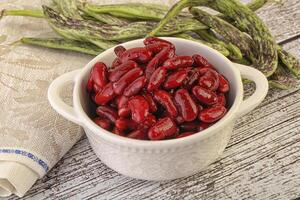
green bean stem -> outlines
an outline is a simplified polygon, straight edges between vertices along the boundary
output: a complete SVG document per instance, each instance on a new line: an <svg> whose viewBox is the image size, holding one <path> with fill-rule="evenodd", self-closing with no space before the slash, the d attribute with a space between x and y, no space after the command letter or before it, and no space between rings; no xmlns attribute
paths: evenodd
<svg viewBox="0 0 300 200"><path fill-rule="evenodd" d="M5 10L0 11L0 19L4 16L26 16L39 18L43 18L44 16L43 12L42 11L42 10L25 9L15 9L9 10L3 9Z"/></svg>
<svg viewBox="0 0 300 200"><path fill-rule="evenodd" d="M99 54L104 50L90 43L81 42L72 40L56 38L23 38L20 40L22 44L28 44L33 45L50 48L57 49L68 50L87 54L92 55L97 55Z"/></svg>

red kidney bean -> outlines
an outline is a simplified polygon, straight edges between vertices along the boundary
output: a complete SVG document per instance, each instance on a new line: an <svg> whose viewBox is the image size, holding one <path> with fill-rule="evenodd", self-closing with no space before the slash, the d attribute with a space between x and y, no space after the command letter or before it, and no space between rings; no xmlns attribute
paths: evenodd
<svg viewBox="0 0 300 200"><path fill-rule="evenodd" d="M215 91L218 89L219 85L219 76L218 72L217 72L213 70L208 70L210 71L207 71L204 75L199 78L199 86L203 87L210 90Z"/></svg>
<svg viewBox="0 0 300 200"><path fill-rule="evenodd" d="M128 105L128 102L129 98L123 95L122 96L118 96L116 99L116 101L118 109L122 108L123 107Z"/></svg>
<svg viewBox="0 0 300 200"><path fill-rule="evenodd" d="M213 124L209 123L207 123L201 122L199 126L198 127L198 132L200 132L206 129Z"/></svg>
<svg viewBox="0 0 300 200"><path fill-rule="evenodd" d="M143 74L143 71L139 68L134 68L129 71L118 80L117 82L113 83L113 89L115 93L115 94L119 95L122 94L125 88L136 79Z"/></svg>
<svg viewBox="0 0 300 200"><path fill-rule="evenodd" d="M149 110L151 113L155 113L157 111L157 107L156 104L153 99L151 95L146 93L142 95L144 96L144 97L147 101L149 105Z"/></svg>
<svg viewBox="0 0 300 200"><path fill-rule="evenodd" d="M107 84L102 90L103 91L98 92L95 97L95 103L99 105L104 105L106 104L115 97L115 96L112 83L111 82Z"/></svg>
<svg viewBox="0 0 300 200"><path fill-rule="evenodd" d="M112 69L113 69L117 67L122 64L122 62L117 56L117 59L116 57L112 63L111 68Z"/></svg>
<svg viewBox="0 0 300 200"><path fill-rule="evenodd" d="M106 65L102 62L97 62L93 67L91 74L92 80L93 80L93 84L99 86L97 87L103 88L107 83L107 69Z"/></svg>
<svg viewBox="0 0 300 200"><path fill-rule="evenodd" d="M197 82L200 76L200 73L198 69L197 68L192 70L188 73L188 75L184 81L183 83L184 87L190 90Z"/></svg>
<svg viewBox="0 0 300 200"><path fill-rule="evenodd" d="M109 75L109 79L110 81L115 82L119 80L122 76L132 69L137 68L138 66L138 64L136 62L132 61L128 61L111 70Z"/></svg>
<svg viewBox="0 0 300 200"><path fill-rule="evenodd" d="M114 51L117 57L121 57L121 56L126 50L126 48L120 45L116 47L115 46Z"/></svg>
<svg viewBox="0 0 300 200"><path fill-rule="evenodd" d="M157 121L155 116L151 114L149 114L143 122L138 125L138 129L148 130L148 129L154 125Z"/></svg>
<svg viewBox="0 0 300 200"><path fill-rule="evenodd" d="M196 66L197 67L212 67L212 65L206 60L208 59L206 59L202 56L198 54L196 54L192 56L193 59Z"/></svg>
<svg viewBox="0 0 300 200"><path fill-rule="evenodd" d="M118 117L117 111L111 107L107 106L99 106L98 108L97 106L96 112L99 117L105 118L109 120L113 123L115 123Z"/></svg>
<svg viewBox="0 0 300 200"><path fill-rule="evenodd" d="M164 43L169 45L170 46L174 46L172 43L166 40L161 39L156 37L148 37L144 39L143 43L146 45L158 43Z"/></svg>
<svg viewBox="0 0 300 200"><path fill-rule="evenodd" d="M111 130L115 134L126 137L136 139L155 140L179 138L188 136L204 130L223 117L227 111L225 93L229 92L229 83L223 75L218 73L208 61L203 57L199 55L187 56L176 56L175 51L175 46L169 42L159 38L152 37L144 39L145 47L139 47L127 50L120 45L114 49L116 56L108 73L105 64L100 62L96 64L91 71L90 76L87 82L86 88L90 97L98 106L96 110L98 117L93 119L94 122L107 130Z"/></svg>
<svg viewBox="0 0 300 200"><path fill-rule="evenodd" d="M167 60L163 63L163 65L166 69L171 70L184 67L191 67L193 65L193 61L194 62L192 57L190 56L178 56L171 58Z"/></svg>
<svg viewBox="0 0 300 200"><path fill-rule="evenodd" d="M175 49L170 47L163 49L161 52L156 55L156 56L158 59L158 65L162 65L165 61L174 57L175 55Z"/></svg>
<svg viewBox="0 0 300 200"><path fill-rule="evenodd" d="M138 94L146 84L147 82L147 80L145 76L143 76L137 79L125 88L124 92L123 94L128 97Z"/></svg>
<svg viewBox="0 0 300 200"><path fill-rule="evenodd" d="M160 140L176 135L177 131L178 131L176 125L171 118L168 117L160 119L154 126L152 126L148 132L148 136L150 140Z"/></svg>
<svg viewBox="0 0 300 200"><path fill-rule="evenodd" d="M87 82L87 86L86 87L88 92L93 92L93 85L94 85L93 81L92 76L90 76Z"/></svg>
<svg viewBox="0 0 300 200"><path fill-rule="evenodd" d="M181 138L189 136L194 134L194 132L186 132L182 133L176 136L176 138Z"/></svg>
<svg viewBox="0 0 300 200"><path fill-rule="evenodd" d="M174 119L177 124L181 124L185 122L184 118L180 115L178 115L178 116L174 118Z"/></svg>
<svg viewBox="0 0 300 200"><path fill-rule="evenodd" d="M145 123L143 124L150 128L152 126L157 122L155 121L157 121L155 116L151 114L149 114L146 118L143 123Z"/></svg>
<svg viewBox="0 0 300 200"><path fill-rule="evenodd" d="M115 127L114 127L112 131L112 133L116 134L117 135L125 137L126 136L124 132L120 130Z"/></svg>
<svg viewBox="0 0 300 200"><path fill-rule="evenodd" d="M93 84L93 90L96 94L102 91L102 88L96 84Z"/></svg>
<svg viewBox="0 0 300 200"><path fill-rule="evenodd" d="M135 96L129 99L128 104L132 114L132 118L135 122L140 123L144 121L149 113L149 105L145 98L142 96Z"/></svg>
<svg viewBox="0 0 300 200"><path fill-rule="evenodd" d="M221 93L217 95L218 99L216 104L223 105L221 106L226 106L226 98L224 94L225 93Z"/></svg>
<svg viewBox="0 0 300 200"><path fill-rule="evenodd" d="M197 69L200 74L200 76L202 76L209 71L214 70L211 68L205 67L201 68L197 67L199 68L194 68Z"/></svg>
<svg viewBox="0 0 300 200"><path fill-rule="evenodd" d="M216 106L208 108L205 109L200 112L198 118L199 116L199 120L206 123L210 123L215 122L222 118L226 113L227 109L224 106L220 105L216 105Z"/></svg>
<svg viewBox="0 0 300 200"><path fill-rule="evenodd" d="M218 74L219 78L219 86L218 91L224 93L228 92L229 90L229 83L225 77L220 74Z"/></svg>
<svg viewBox="0 0 300 200"><path fill-rule="evenodd" d="M151 76L154 72L158 66L158 58L154 57L147 65L145 70L145 74L148 80L149 79L150 79Z"/></svg>
<svg viewBox="0 0 300 200"><path fill-rule="evenodd" d="M167 74L167 70L165 68L161 67L160 67L156 69L150 78L147 88L148 91L152 91L158 89L160 86L164 81Z"/></svg>
<svg viewBox="0 0 300 200"><path fill-rule="evenodd" d="M145 46L148 51L149 49L149 51L153 53L151 54L156 54L158 53L163 49L170 46L169 44L162 42L156 42L158 43L149 44Z"/></svg>
<svg viewBox="0 0 300 200"><path fill-rule="evenodd" d="M132 60L138 63L145 63L151 60L152 56L152 53L145 48L143 47L135 47L137 48L133 48L129 49L122 53L122 55L120 57L121 61L124 62L129 61L127 60Z"/></svg>
<svg viewBox="0 0 300 200"><path fill-rule="evenodd" d="M184 119L186 121L192 121L197 118L198 112L198 108L186 89L180 89L176 91L175 96L175 101L179 107L180 109L181 115Z"/></svg>
<svg viewBox="0 0 300 200"><path fill-rule="evenodd" d="M123 95L118 97L117 96L116 102L117 100L118 114L119 116L125 118L125 117L129 117L131 113L131 112L128 106L128 99L129 101L128 97L127 97Z"/></svg>
<svg viewBox="0 0 300 200"><path fill-rule="evenodd" d="M138 129L138 130L133 131L128 134L127 137L132 139L147 140L148 138L148 136L147 131L146 131L142 129Z"/></svg>
<svg viewBox="0 0 300 200"><path fill-rule="evenodd" d="M110 121L106 119L103 119L99 117L95 117L97 118L93 118L95 119L93 120L96 124L104 129L109 130L111 129L111 125L112 125Z"/></svg>
<svg viewBox="0 0 300 200"><path fill-rule="evenodd" d="M178 112L176 107L172 99L171 95L167 92L163 90L156 90L154 93L154 99L160 103L166 110L171 117L174 118L178 115Z"/></svg>
<svg viewBox="0 0 300 200"><path fill-rule="evenodd" d="M121 117L125 118L130 116L131 112L130 108L128 106L124 106L126 107L123 107L119 109L118 110L118 115Z"/></svg>
<svg viewBox="0 0 300 200"><path fill-rule="evenodd" d="M131 112L128 106L128 97L127 97L123 95L118 97L117 97L116 101L118 109L118 115L121 117L125 118L130 116Z"/></svg>
<svg viewBox="0 0 300 200"><path fill-rule="evenodd" d="M170 90L168 89L173 89L178 87L182 85L183 83L183 82L187 76L187 70L179 70L169 75L166 80L164 84L164 88Z"/></svg>
<svg viewBox="0 0 300 200"><path fill-rule="evenodd" d="M179 126L182 131L187 131L185 132L194 131L198 131L199 126L199 122L195 121L191 122L186 122L182 124Z"/></svg>
<svg viewBox="0 0 300 200"><path fill-rule="evenodd" d="M145 71L146 77L149 79L156 69L159 66L168 59L173 57L175 54L175 50L169 47L168 47L164 49L157 54L155 56L148 64Z"/></svg>
<svg viewBox="0 0 300 200"><path fill-rule="evenodd" d="M115 127L120 130L122 131L124 130L128 130L126 129L132 130L137 129L135 128L139 125L136 122L131 119L117 119L115 123Z"/></svg>
<svg viewBox="0 0 300 200"><path fill-rule="evenodd" d="M205 104L208 105L212 105L216 103L218 98L217 99L217 95L212 91L206 89L199 86L194 86L196 87L193 87L192 91L195 96L200 102Z"/></svg>

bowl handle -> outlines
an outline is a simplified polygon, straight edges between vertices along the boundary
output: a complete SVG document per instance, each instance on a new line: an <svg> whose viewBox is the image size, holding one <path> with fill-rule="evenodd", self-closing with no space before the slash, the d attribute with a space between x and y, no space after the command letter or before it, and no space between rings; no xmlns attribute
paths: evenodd
<svg viewBox="0 0 300 200"><path fill-rule="evenodd" d="M269 88L268 81L264 74L252 67L234 63L235 67L236 65L240 71L242 77L250 80L254 82L256 86L255 92L249 97L245 100L243 100L243 101L238 112L238 116L242 116L246 114L252 110L260 104L266 96Z"/></svg>
<svg viewBox="0 0 300 200"><path fill-rule="evenodd" d="M62 75L55 79L50 85L48 89L48 99L50 103L54 110L55 110L61 115L67 119L77 124L82 124L79 120L73 107L70 106L63 101L60 94L61 94L62 89L66 87L66 85L72 82L75 82L76 75L78 74L80 70L76 70L69 72Z"/></svg>

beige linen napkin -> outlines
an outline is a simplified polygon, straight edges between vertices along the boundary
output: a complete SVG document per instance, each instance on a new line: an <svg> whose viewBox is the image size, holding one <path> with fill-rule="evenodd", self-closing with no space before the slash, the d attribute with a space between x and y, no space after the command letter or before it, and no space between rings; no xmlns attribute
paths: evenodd
<svg viewBox="0 0 300 200"><path fill-rule="evenodd" d="M66 120L57 114L50 106L47 99L47 89L52 80L66 72L82 67L92 58L83 54L25 46L14 46L9 45L23 37L44 37L55 36L45 20L26 17L4 17L0 22L0 115L0 197L8 196L12 194L15 194L21 197L29 190L36 180L44 176L73 145L82 136L83 132L80 127ZM40 8L41 0L33 0L29 1L17 0L0 0L0 10L7 8ZM129 2L138 2L136 1L122 1L100 0L95 2L106 4ZM67 91L66 99L71 103L71 86ZM154 1L144 0L142 2L162 3L158 0ZM174 0L164 1L166 5L174 2Z"/></svg>

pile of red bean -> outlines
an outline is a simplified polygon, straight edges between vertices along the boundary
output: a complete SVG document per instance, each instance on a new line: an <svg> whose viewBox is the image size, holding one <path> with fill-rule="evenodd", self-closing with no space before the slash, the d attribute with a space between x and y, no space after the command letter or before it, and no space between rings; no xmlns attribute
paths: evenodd
<svg viewBox="0 0 300 200"><path fill-rule="evenodd" d="M225 94L229 91L229 84L225 77L216 71L213 67L205 58L198 54L191 56L176 55L174 45L168 41L153 37L149 37L144 40L144 47L139 47L126 49L122 46L117 46L114 50L117 57L109 68L103 62L99 62L94 65L87 84L87 88L92 100L97 106L96 112L98 116L94 120L95 123L103 128L116 134L122 136L135 139L150 140L160 140L184 137L202 131L223 117L227 111Z"/></svg>

